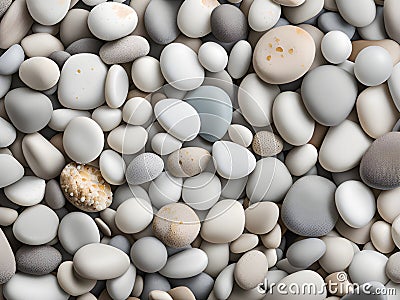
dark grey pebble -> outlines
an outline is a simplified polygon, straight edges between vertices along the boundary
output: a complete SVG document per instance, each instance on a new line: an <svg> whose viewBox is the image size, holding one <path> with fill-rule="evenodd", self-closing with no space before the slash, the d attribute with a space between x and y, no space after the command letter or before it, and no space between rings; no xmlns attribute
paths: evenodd
<svg viewBox="0 0 400 300"><path fill-rule="evenodd" d="M98 56L101 46L102 48L103 42L97 39L91 38L84 38L76 41L69 45L65 50L67 52L72 55L82 53L88 53L97 54Z"/></svg>
<svg viewBox="0 0 400 300"><path fill-rule="evenodd" d="M61 69L68 58L72 57L70 56L72 55L65 51L56 51L52 53L51 53L48 58L52 59L59 67Z"/></svg>
<svg viewBox="0 0 400 300"><path fill-rule="evenodd" d="M144 284L143 289L140 300L148 300L148 295L150 291L156 290L167 291L171 289L171 286L167 279L157 273L154 273L150 274L146 274L144 277Z"/></svg>
<svg viewBox="0 0 400 300"><path fill-rule="evenodd" d="M326 12L319 16L318 21L318 27L325 33L330 32L328 31L338 30L344 32L350 39L354 36L356 29L355 27L349 24L341 17L339 13L331 12Z"/></svg>
<svg viewBox="0 0 400 300"><path fill-rule="evenodd" d="M129 255L130 255L130 251L131 245L128 239L124 236L120 235L115 235L117 236L112 237L109 242L109 245L119 249Z"/></svg>
<svg viewBox="0 0 400 300"><path fill-rule="evenodd" d="M400 162L399 158L400 148L400 132L389 132L374 141L364 155L360 164L360 176L364 183L373 188L384 190L390 190L400 186Z"/></svg>
<svg viewBox="0 0 400 300"><path fill-rule="evenodd" d="M66 201L66 200L61 189L60 185L57 180L52 179L46 183L45 194L45 201L48 206L54 210L60 209L61 208L65 205Z"/></svg>
<svg viewBox="0 0 400 300"><path fill-rule="evenodd" d="M341 300L386 300L387 298L387 292L385 287L382 283L378 282L370 282L364 284L359 287L357 287L354 293L350 293L341 298Z"/></svg>
<svg viewBox="0 0 400 300"><path fill-rule="evenodd" d="M43 245L41 246L22 246L16 253L16 257L17 269L21 272L28 274L35 275L43 275L48 274L55 270L58 267L62 260L62 256L60 252L55 248L50 246Z"/></svg>
<svg viewBox="0 0 400 300"><path fill-rule="evenodd" d="M227 43L236 42L247 37L248 31L248 26L247 19L241 10L235 6L228 4L224 4L219 6L214 9L211 15L211 29L214 36L219 40Z"/></svg>
<svg viewBox="0 0 400 300"><path fill-rule="evenodd" d="M190 278L182 279L171 279L169 280L171 284L172 287L185 286L189 288L193 293L196 299L199 300L206 300L208 297L214 285L214 279L209 275L205 273L201 273L198 275Z"/></svg>

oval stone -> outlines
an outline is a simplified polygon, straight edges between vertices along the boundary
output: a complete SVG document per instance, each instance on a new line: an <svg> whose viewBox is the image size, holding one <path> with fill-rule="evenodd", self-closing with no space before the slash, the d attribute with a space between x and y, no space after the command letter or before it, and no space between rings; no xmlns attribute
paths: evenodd
<svg viewBox="0 0 400 300"><path fill-rule="evenodd" d="M27 0L26 3L30 14L35 21L43 25L54 25L60 22L64 18L68 11L70 7L70 0L61 1L57 2L44 0ZM51 13L47 12L51 11Z"/></svg>

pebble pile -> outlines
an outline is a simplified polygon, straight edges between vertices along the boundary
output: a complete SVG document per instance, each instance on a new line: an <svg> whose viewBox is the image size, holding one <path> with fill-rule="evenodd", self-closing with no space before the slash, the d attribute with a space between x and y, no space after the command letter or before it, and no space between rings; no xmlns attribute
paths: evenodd
<svg viewBox="0 0 400 300"><path fill-rule="evenodd" d="M400 294L400 0L36 0L0 0L0 300L356 300L399 300Z"/></svg>

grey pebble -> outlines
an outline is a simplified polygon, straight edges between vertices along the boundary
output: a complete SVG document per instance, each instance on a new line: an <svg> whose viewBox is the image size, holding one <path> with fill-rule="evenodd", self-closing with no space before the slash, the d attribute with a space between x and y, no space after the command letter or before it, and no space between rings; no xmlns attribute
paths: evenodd
<svg viewBox="0 0 400 300"><path fill-rule="evenodd" d="M12 4L12 0L0 0L0 18L2 17L11 5Z"/></svg>
<svg viewBox="0 0 400 300"><path fill-rule="evenodd" d="M283 202L281 212L282 220L289 230L299 235L309 237L317 237L325 235L333 229L339 216L336 207L334 198L336 189L336 185L328 179L318 176L312 175L302 177L293 184L289 190Z"/></svg>
<svg viewBox="0 0 400 300"><path fill-rule="evenodd" d="M25 54L23 49L19 44L15 44L9 48L5 53L0 56L0 75L11 75L17 72L25 57Z"/></svg>
<svg viewBox="0 0 400 300"><path fill-rule="evenodd" d="M214 280L211 276L206 273L203 272L196 276L188 278L182 279L171 279L169 280L171 284L172 287L185 286L189 288L193 293L196 299L197 300L206 300L212 289L214 285Z"/></svg>
<svg viewBox="0 0 400 300"><path fill-rule="evenodd" d="M16 262L18 271L28 274L35 275L43 275L48 274L55 270L58 267L62 260L62 256L60 252L53 247L44 245L42 246L22 246L16 253Z"/></svg>
<svg viewBox="0 0 400 300"><path fill-rule="evenodd" d="M110 207L111 208L115 210L117 209L120 204L129 199L135 197L150 201L149 197L146 191L140 186L131 186L127 184L126 184L119 186L115 191L113 197L113 201Z"/></svg>
<svg viewBox="0 0 400 300"><path fill-rule="evenodd" d="M360 164L360 176L364 183L373 188L384 190L390 190L400 186L400 162L398 158L398 155L400 151L400 132L390 132L375 140L366 152L363 157Z"/></svg>
<svg viewBox="0 0 400 300"><path fill-rule="evenodd" d="M161 157L153 153L147 152L141 154L134 158L128 166L126 170L126 179L128 184L135 185L139 185L153 180L160 175L164 168L164 163Z"/></svg>
<svg viewBox="0 0 400 300"><path fill-rule="evenodd" d="M60 208L64 207L66 200L61 189L60 185L57 180L52 179L46 183L45 194L45 201L48 206L54 210L60 209Z"/></svg>
<svg viewBox="0 0 400 300"><path fill-rule="evenodd" d="M130 251L131 245L128 239L124 236L120 235L115 235L117 236L112 237L109 242L109 245L117 248L124 252L128 255L130 255Z"/></svg>
<svg viewBox="0 0 400 300"><path fill-rule="evenodd" d="M385 287L382 283L378 282L370 282L362 285L356 288L356 292L352 293L350 293L341 298L341 300L366 300L364 299L373 300L386 300L388 299L387 292Z"/></svg>
<svg viewBox="0 0 400 300"><path fill-rule="evenodd" d="M349 24L341 17L339 13L331 12L326 12L321 15L318 19L318 25L319 29L326 33L330 31L337 30L344 32L350 39L354 36L356 29L355 27Z"/></svg>
<svg viewBox="0 0 400 300"><path fill-rule="evenodd" d="M326 246L324 242L320 239L316 238L308 238L310 239L305 239L294 243L288 248L286 256L290 264L298 268L307 268L317 261L325 254L326 250Z"/></svg>
<svg viewBox="0 0 400 300"><path fill-rule="evenodd" d="M219 40L211 33L201 38L202 43L210 42L214 42L220 45L229 53L233 47L236 43L237 42L223 42Z"/></svg>
<svg viewBox="0 0 400 300"><path fill-rule="evenodd" d="M12 83L12 76L6 75L8 76L2 75L0 75L0 98L4 97L4 95L6 95L10 88Z"/></svg>
<svg viewBox="0 0 400 300"><path fill-rule="evenodd" d="M212 11L211 18L211 30L214 36L220 41L228 43L232 42L236 42L247 37L248 31L248 26L247 19L243 13L240 9L232 5L228 4L224 4L217 7Z"/></svg>
<svg viewBox="0 0 400 300"><path fill-rule="evenodd" d="M70 44L65 50L67 52L71 55L82 53L86 53L99 54L100 48L102 47L103 43L103 42L97 39L93 38L84 38L76 41Z"/></svg>
<svg viewBox="0 0 400 300"><path fill-rule="evenodd" d="M107 64L117 64L131 62L140 57L145 56L149 53L150 49L149 42L144 38L140 36L131 35L133 36L128 36L115 41L105 43L100 49L99 54L102 60Z"/></svg>
<svg viewBox="0 0 400 300"><path fill-rule="evenodd" d="M0 284L3 284L7 282L15 273L16 269L15 258L12 250L6 236L4 234L1 228L0 229L0 280Z"/></svg>
<svg viewBox="0 0 400 300"><path fill-rule="evenodd" d="M144 278L144 284L143 289L140 300L149 300L148 295L150 291L156 290L167 291L171 289L171 286L167 279L157 273L154 273L150 274L146 274Z"/></svg>
<svg viewBox="0 0 400 300"><path fill-rule="evenodd" d="M157 43L164 45L169 43L173 41L177 38L180 33L179 29L177 25L177 16L182 0L152 0L147 7L144 16L144 22L146 30L151 39Z"/></svg>
<svg viewBox="0 0 400 300"><path fill-rule="evenodd" d="M61 69L66 61L67 61L67 59L71 57L71 56L72 55L65 51L56 51L52 53L51 53L49 57L48 58L52 59L59 67Z"/></svg>

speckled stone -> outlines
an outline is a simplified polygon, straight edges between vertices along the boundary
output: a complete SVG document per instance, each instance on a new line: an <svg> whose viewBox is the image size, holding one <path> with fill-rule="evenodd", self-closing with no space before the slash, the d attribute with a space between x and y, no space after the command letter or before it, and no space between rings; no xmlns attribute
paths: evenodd
<svg viewBox="0 0 400 300"><path fill-rule="evenodd" d="M252 144L252 148L255 153L259 155L264 157L273 156L279 154L283 149L283 140L278 136L271 132L267 131L258 131L254 136Z"/></svg>
<svg viewBox="0 0 400 300"><path fill-rule="evenodd" d="M53 271L58 267L62 260L62 255L57 249L50 246L42 245L44 246L22 246L16 253L16 262L18 271L33 275L43 275L48 274Z"/></svg>
<svg viewBox="0 0 400 300"><path fill-rule="evenodd" d="M4 15L7 10L11 5L12 4L12 0L0 0L0 18Z"/></svg>

